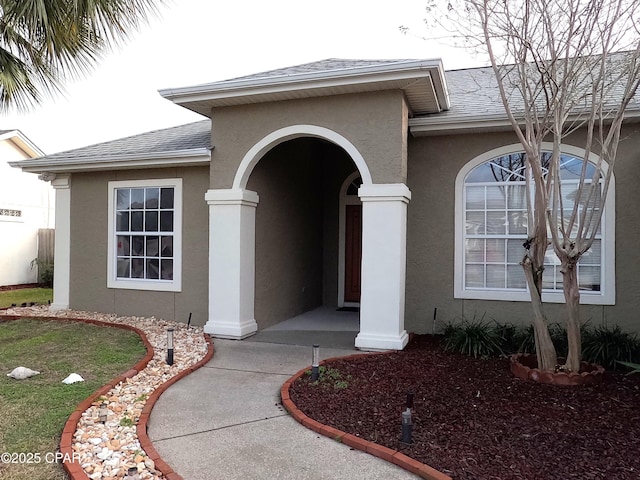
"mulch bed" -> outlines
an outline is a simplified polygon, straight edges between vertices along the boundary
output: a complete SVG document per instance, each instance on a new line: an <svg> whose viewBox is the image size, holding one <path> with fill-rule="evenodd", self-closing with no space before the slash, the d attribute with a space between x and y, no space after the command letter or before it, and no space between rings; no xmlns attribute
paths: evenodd
<svg viewBox="0 0 640 480"><path fill-rule="evenodd" d="M0 291L8 291L21 289L34 288L44 287L43 285L36 283L31 283L29 284L24 284L12 285L0 286Z"/></svg>
<svg viewBox="0 0 640 480"><path fill-rule="evenodd" d="M333 361L327 365L321 381L314 385L308 375L303 375L290 389L291 400L308 416L320 422L404 453L458 480L563 479L640 479L640 375L626 375L607 372L602 384L585 387L562 387L538 384L517 379L510 374L508 359L480 359L444 352L436 336L416 336L403 352ZM413 415L413 444L407 445L400 442L401 416L408 390L415 392Z"/></svg>

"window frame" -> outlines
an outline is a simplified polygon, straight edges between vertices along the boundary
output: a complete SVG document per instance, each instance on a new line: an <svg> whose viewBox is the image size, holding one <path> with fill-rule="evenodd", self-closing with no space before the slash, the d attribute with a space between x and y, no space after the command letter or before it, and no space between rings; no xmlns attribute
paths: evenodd
<svg viewBox="0 0 640 480"><path fill-rule="evenodd" d="M183 214L182 201L183 191L181 178L167 178L163 179L128 180L108 182L108 229L107 262L107 288L154 291L180 292L182 288L182 218ZM169 187L174 188L173 249L173 280L168 280L135 278L117 278L117 266L116 215L117 189L126 188L148 188L150 187L164 188Z"/></svg>
<svg viewBox="0 0 640 480"><path fill-rule="evenodd" d="M530 301L530 296L528 290L492 289L470 289L465 287L465 211L465 179L471 171L482 164L499 157L522 152L522 147L519 143L497 148L486 152L476 157L464 165L457 174L455 186L455 221L454 282L454 298L482 300L517 301ZM603 305L615 305L615 179L612 175L605 204L601 226L601 280L600 291L581 291L580 302L584 304ZM560 291L555 292L543 291L542 300L549 303L565 303L564 294ZM561 153L583 159L586 151L578 147L562 144ZM543 142L542 150L551 151L554 145L549 142ZM592 153L587 160L595 164L600 157Z"/></svg>

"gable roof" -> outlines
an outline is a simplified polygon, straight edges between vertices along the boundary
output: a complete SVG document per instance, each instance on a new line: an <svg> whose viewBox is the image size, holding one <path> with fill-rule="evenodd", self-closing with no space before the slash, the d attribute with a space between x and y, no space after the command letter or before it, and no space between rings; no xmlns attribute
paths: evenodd
<svg viewBox="0 0 640 480"><path fill-rule="evenodd" d="M10 163L15 167L20 167L27 172L58 172L138 168L152 166L160 167L179 166L190 166L209 163L210 159L211 141L211 120L203 120L198 122L157 130L50 155L32 160L24 160Z"/></svg>
<svg viewBox="0 0 640 480"><path fill-rule="evenodd" d="M44 152L38 147L18 129L14 129L12 130L0 130L0 141L10 141L17 147L24 152L25 155L31 158L39 157L44 155Z"/></svg>
<svg viewBox="0 0 640 480"><path fill-rule="evenodd" d="M400 89L404 91L410 108L413 114L418 115L441 112L449 108L449 98L444 77L444 70L440 59L424 60L405 59L395 60L357 60L332 58L315 62L274 70L237 78L193 86L159 90L161 95L179 105L206 116L210 117L213 108L238 105L353 93L370 92L393 89Z"/></svg>

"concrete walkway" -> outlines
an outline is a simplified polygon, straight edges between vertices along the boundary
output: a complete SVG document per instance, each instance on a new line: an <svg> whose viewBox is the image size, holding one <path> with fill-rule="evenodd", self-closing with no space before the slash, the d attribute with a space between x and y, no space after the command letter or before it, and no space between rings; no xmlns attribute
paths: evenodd
<svg viewBox="0 0 640 480"><path fill-rule="evenodd" d="M292 419L280 405L279 388L290 376L310 364L311 348L307 346L272 343L264 339L255 342L252 338L242 341L214 339L215 355L208 364L169 388L155 405L148 426L148 434L161 457L186 480L308 479L312 480L361 479L373 480L414 479L418 477L387 462L310 431ZM325 358L352 354L353 349L321 348L321 356ZM297 331L295 338L306 339Z"/></svg>

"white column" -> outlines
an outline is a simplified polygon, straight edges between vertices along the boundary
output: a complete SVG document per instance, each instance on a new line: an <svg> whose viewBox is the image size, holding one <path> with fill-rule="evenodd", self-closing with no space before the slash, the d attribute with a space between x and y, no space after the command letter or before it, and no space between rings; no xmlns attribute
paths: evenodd
<svg viewBox="0 0 640 480"><path fill-rule="evenodd" d="M409 340L404 325L406 262L406 239L407 205L412 195L405 184L374 184L360 187L359 194L363 204L362 249L361 293L360 312L360 331L355 340L355 347L365 350L402 350Z"/></svg>
<svg viewBox="0 0 640 480"><path fill-rule="evenodd" d="M205 332L217 337L224 338L240 339L248 337L257 331L257 324L254 317L255 277L255 213L259 198L256 192L241 189L219 189L207 191L205 198L209 206L209 318L204 328Z"/></svg>
<svg viewBox="0 0 640 480"><path fill-rule="evenodd" d="M53 302L49 308L53 311L69 309L70 278L70 227L71 193L70 186L71 180L70 175L55 175L57 176L50 182L55 190L55 237L54 260L54 287Z"/></svg>

